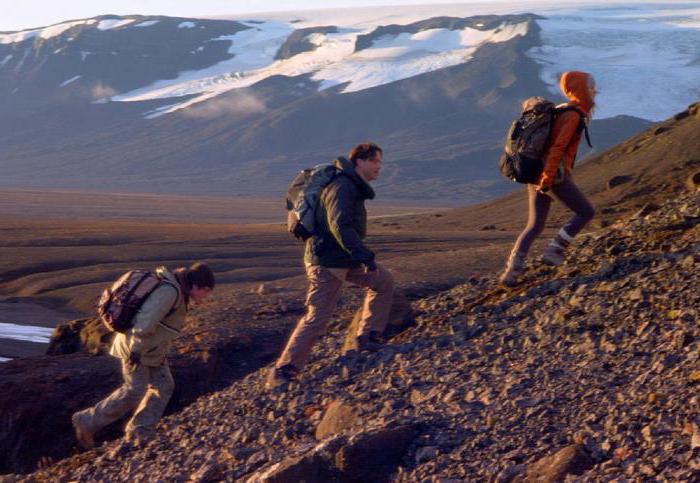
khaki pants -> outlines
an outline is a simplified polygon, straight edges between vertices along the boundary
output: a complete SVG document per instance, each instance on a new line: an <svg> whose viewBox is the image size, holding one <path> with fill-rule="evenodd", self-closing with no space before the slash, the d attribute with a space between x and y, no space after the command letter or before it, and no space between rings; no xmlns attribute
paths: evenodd
<svg viewBox="0 0 700 483"><path fill-rule="evenodd" d="M88 429L94 433L120 418L128 412L136 409L125 429L127 439L130 439L135 432L140 434L152 432L155 425L161 417L174 389L174 381L167 362L160 366L147 366L140 364L134 367L122 362L123 385L95 406L79 412L77 416Z"/></svg>
<svg viewBox="0 0 700 483"><path fill-rule="evenodd" d="M300 371L305 365L313 344L324 331L337 303L345 280L355 285L367 288L362 310L362 315L356 336L368 335L372 331L383 332L386 326L393 298L394 282L391 273L379 265L374 272L365 272L364 268L340 269L317 266L307 266L308 290L306 300L306 314L300 319L276 365L280 367L290 364Z"/></svg>

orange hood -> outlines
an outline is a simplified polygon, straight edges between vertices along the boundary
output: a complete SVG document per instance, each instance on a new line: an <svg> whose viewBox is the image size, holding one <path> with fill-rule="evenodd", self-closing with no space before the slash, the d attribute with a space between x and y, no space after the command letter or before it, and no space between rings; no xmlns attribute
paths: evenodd
<svg viewBox="0 0 700 483"><path fill-rule="evenodd" d="M560 87L562 91L570 101L576 102L587 113L590 111L594 104L593 100L590 97L587 85L590 74L579 71L568 71L561 76L560 83Z"/></svg>

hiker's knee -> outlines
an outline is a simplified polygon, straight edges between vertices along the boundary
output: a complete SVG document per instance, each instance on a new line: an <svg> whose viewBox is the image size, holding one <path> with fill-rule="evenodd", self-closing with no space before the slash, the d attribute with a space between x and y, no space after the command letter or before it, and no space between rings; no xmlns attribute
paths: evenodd
<svg viewBox="0 0 700 483"><path fill-rule="evenodd" d="M148 388L147 384L133 383L124 385L124 399L128 401L130 404L135 405L142 400L146 393Z"/></svg>
<svg viewBox="0 0 700 483"><path fill-rule="evenodd" d="M588 203L582 207L578 214L584 219L586 223L590 221L594 218L595 214L595 210L591 204L589 203Z"/></svg>

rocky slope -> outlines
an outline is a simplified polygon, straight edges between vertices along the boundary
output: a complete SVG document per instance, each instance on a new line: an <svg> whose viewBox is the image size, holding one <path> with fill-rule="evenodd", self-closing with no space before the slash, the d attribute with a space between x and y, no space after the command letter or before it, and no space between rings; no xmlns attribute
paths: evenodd
<svg viewBox="0 0 700 483"><path fill-rule="evenodd" d="M697 321L700 299L696 289L700 280L700 193L695 188L581 238L562 269L545 268L533 260L521 285L512 291L501 288L488 276L414 303L418 324L393 337L381 352L340 355L343 325L341 321L318 345L302 378L286 390L272 393L263 390L264 370L255 371L220 391L200 399L162 421L157 438L143 448L129 448L116 441L25 477L26 481L360 481L588 481L637 480L696 481L700 476L700 403L698 399L700 331Z"/></svg>

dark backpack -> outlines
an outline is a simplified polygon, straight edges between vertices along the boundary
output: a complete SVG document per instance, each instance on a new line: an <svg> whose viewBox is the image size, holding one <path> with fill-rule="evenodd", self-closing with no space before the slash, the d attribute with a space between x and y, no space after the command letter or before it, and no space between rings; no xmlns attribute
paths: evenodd
<svg viewBox="0 0 700 483"><path fill-rule="evenodd" d="M322 164L302 170L293 180L289 186L286 198L286 207L288 212L287 221L288 231L300 240L305 241L313 235L315 230L315 213L323 188L331 182L341 170L332 164Z"/></svg>
<svg viewBox="0 0 700 483"><path fill-rule="evenodd" d="M112 331L124 333L133 328L135 316L149 295L162 283L168 283L177 289L174 285L151 272L142 270L133 270L122 275L111 287L104 290L97 306L97 313L104 325ZM168 315L175 311L177 303L171 310Z"/></svg>
<svg viewBox="0 0 700 483"><path fill-rule="evenodd" d="M541 97L534 97L525 101L524 105L527 106L509 128L504 145L504 151L499 160L499 168L502 175L511 180L519 183L538 184L544 167L544 155L556 116L563 112L572 110L578 112L581 118L578 132L585 131L586 142L592 148L585 120L585 116L578 108L571 106L556 107L554 103Z"/></svg>

